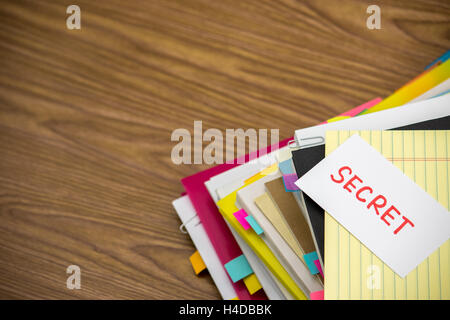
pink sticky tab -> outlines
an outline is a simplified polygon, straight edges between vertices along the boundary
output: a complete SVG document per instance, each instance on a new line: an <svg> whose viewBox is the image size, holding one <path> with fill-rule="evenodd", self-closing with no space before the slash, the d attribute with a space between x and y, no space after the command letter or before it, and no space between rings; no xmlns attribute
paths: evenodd
<svg viewBox="0 0 450 320"><path fill-rule="evenodd" d="M300 189L295 185L295 183L298 179L297 174L295 173L291 174L289 174L283 175L283 181L287 192L288 191L296 191Z"/></svg>
<svg viewBox="0 0 450 320"><path fill-rule="evenodd" d="M241 209L232 214L234 215L234 216L238 221L244 229L245 230L246 230L252 227L250 225L245 219L248 215L245 211L244 209Z"/></svg>
<svg viewBox="0 0 450 320"><path fill-rule="evenodd" d="M319 271L322 277L324 277L324 276L321 265L319 260L315 260L314 263Z"/></svg>
<svg viewBox="0 0 450 320"><path fill-rule="evenodd" d="M324 290L320 290L322 291L311 292L310 297L311 300L324 300Z"/></svg>

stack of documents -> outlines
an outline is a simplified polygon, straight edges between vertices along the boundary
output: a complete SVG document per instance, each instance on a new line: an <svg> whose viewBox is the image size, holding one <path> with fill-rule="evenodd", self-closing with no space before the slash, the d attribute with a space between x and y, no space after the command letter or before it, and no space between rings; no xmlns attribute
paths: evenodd
<svg viewBox="0 0 450 320"><path fill-rule="evenodd" d="M219 165L180 180L187 194L172 202L174 207L197 250L190 258L195 274L208 270L223 299L259 300L388 299L450 299L450 61L448 52L433 63L420 75L385 99L376 98L316 126L296 130L293 137L284 140L259 157L249 155L239 161Z"/></svg>

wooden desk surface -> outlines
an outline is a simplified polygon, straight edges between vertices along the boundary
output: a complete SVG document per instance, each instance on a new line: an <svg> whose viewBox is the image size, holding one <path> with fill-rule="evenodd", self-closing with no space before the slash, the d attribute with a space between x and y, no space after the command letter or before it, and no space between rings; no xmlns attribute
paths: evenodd
<svg viewBox="0 0 450 320"><path fill-rule="evenodd" d="M450 3L446 1L376 1L381 8L381 30L368 30L366 7L374 1L339 0L279 1L266 0L236 1L185 0L119 1L15 1L0 2L0 298L63 299L215 299L221 297L208 275L195 276L187 259L195 249L188 236L177 231L180 223L170 203L183 191L179 179L208 167L204 165L174 165L171 161L171 132L178 127L193 130L193 120L203 120L203 130L209 128L280 128L280 139L291 137L295 129L312 125L378 96L385 97L421 72L425 66L450 48ZM81 30L67 30L66 25L66 6L74 3L81 7ZM66 267L73 264L81 267L81 290L66 289Z"/></svg>

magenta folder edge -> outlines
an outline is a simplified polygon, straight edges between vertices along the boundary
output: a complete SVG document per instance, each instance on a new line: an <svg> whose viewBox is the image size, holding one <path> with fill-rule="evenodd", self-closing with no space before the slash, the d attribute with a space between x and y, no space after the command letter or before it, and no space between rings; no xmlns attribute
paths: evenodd
<svg viewBox="0 0 450 320"><path fill-rule="evenodd" d="M190 199L221 262L222 266L239 256L243 254L239 246L235 240L225 221L219 212L217 207L204 184L207 181L214 176L240 165L235 161L231 164L227 163L218 165L182 179L181 181ZM237 281L233 286L240 300L264 300L268 298L261 289L252 295L250 295L245 285L242 281ZM281 141L278 145L269 146L267 153L269 153L287 145L287 144L293 137ZM254 153L245 156L245 163L254 158Z"/></svg>

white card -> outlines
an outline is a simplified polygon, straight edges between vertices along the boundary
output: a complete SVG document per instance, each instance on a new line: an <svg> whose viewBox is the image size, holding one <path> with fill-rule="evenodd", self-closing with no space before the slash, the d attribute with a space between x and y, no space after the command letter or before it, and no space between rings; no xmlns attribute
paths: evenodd
<svg viewBox="0 0 450 320"><path fill-rule="evenodd" d="M359 136L355 134L296 182L297 186L308 195L376 255L398 275L404 277L450 237L450 213L421 188Z"/></svg>

